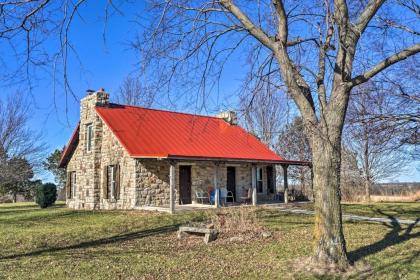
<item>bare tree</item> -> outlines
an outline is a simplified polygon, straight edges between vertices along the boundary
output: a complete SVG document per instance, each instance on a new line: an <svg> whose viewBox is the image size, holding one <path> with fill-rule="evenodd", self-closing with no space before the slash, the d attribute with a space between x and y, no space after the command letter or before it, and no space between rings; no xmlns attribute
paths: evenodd
<svg viewBox="0 0 420 280"><path fill-rule="evenodd" d="M9 96L5 102L0 101L0 174L7 177L6 175L11 173L7 171L9 160L15 159L25 159L30 163L31 167L36 169L41 167L41 163L44 156L45 146L42 142L40 133L34 132L29 126L30 110L30 106L23 95L16 92L14 95Z"/></svg>
<svg viewBox="0 0 420 280"><path fill-rule="evenodd" d="M2 49L0 56L0 64L2 71L0 78L0 83L7 86L19 84L21 86L25 85L30 93L35 86L37 80L45 75L53 77L55 93L56 87L60 87L60 92L64 91L67 105L68 97L77 98L71 87L68 72L69 60L79 63L81 71L83 68L77 50L69 35L72 25L76 18L82 18L80 10L89 0L64 0L60 1L44 0L28 0L22 1L6 0L0 2L0 45ZM118 7L122 2L108 1L98 1L94 3L103 13L104 25L112 14L123 15ZM12 59L15 63L7 63Z"/></svg>
<svg viewBox="0 0 420 280"><path fill-rule="evenodd" d="M341 171L340 176L341 178L340 183L340 187L342 195L342 199L345 201L358 201L360 197L364 195L363 180L362 173L359 167L357 154L349 147L345 145L342 145L342 152Z"/></svg>
<svg viewBox="0 0 420 280"><path fill-rule="evenodd" d="M400 108L401 104L395 101L396 97L389 94L384 94L384 89L377 86L373 83L367 83L353 90L347 114L345 133L347 143L357 155L357 159L363 173L364 184L365 188L365 200L370 201L370 190L372 185L383 179L392 178L400 174L404 169L404 164L408 159L407 154L402 150L403 143L406 139L407 129L401 129L401 123L397 124L389 120L396 117L394 113L400 113L406 108ZM418 118L416 115L411 118ZM398 104L398 108L394 106Z"/></svg>
<svg viewBox="0 0 420 280"><path fill-rule="evenodd" d="M278 135L283 124L286 120L288 111L285 96L281 94L274 88L267 84L266 84L261 87L247 90L241 95L239 104L240 108L239 109L245 128L259 138L262 142L271 147L274 147Z"/></svg>
<svg viewBox="0 0 420 280"><path fill-rule="evenodd" d="M0 194L7 194L11 195L14 203L17 201L17 195L22 195L28 198L33 194L33 190L34 186L30 180L31 180L34 175L32 167L30 163L26 159L20 158L12 158L6 162L6 166L3 166L2 170L2 174L0 176Z"/></svg>
<svg viewBox="0 0 420 280"><path fill-rule="evenodd" d="M233 53L247 61L252 60L247 69L255 84L268 82L279 88L286 88L288 94L296 105L302 117L306 134L311 146L313 163L316 219L315 226L316 247L313 258L314 264L328 264L343 268L347 267L348 261L342 226L340 199L340 173L342 132L351 89L366 82L381 73L389 73L389 67L419 52L420 46L417 42L417 25L410 20L409 13L418 13L418 5L413 1L396 1L385 4L385 0L351 1L338 0L330 1L304 1L300 2L276 0L255 2L226 0L194 1L183 0L163 1L149 1L150 26L146 27L144 34L140 35L136 47L141 53L141 64L145 75L153 74L156 78L156 84L169 91L198 92L197 104L204 103L207 95L216 90L225 65Z"/></svg>
<svg viewBox="0 0 420 280"><path fill-rule="evenodd" d="M286 124L281 131L276 144L276 151L287 159L305 161L311 161L311 150L309 141L304 132L304 128L302 118L298 117L293 120L290 124ZM300 182L302 192L308 197L312 197L313 193L310 170L308 167L297 167L290 166L288 173L291 179Z"/></svg>
<svg viewBox="0 0 420 280"><path fill-rule="evenodd" d="M285 125L280 134L278 140L276 147L276 151L280 154L285 156L287 159L307 161L312 161L312 155L309 141L304 132L303 122L301 118L296 118L289 124ZM358 163L357 153L352 150L350 146L345 143L342 145L341 158L340 188L343 198L347 201L354 201L360 194L360 187L362 182L362 178ZM290 178L301 182L302 190L307 197L313 197L313 192L310 171L307 167L290 167Z"/></svg>
<svg viewBox="0 0 420 280"><path fill-rule="evenodd" d="M153 102L154 94L153 96L152 92L142 85L138 77L127 76L120 87L116 97L117 102L123 104L150 107Z"/></svg>
<svg viewBox="0 0 420 280"><path fill-rule="evenodd" d="M361 122L367 122L377 127L384 126L396 137L393 140L395 148L399 148L414 160L420 160L420 93L418 89L420 82L420 76L419 74L420 64L415 56L399 64L396 73L393 73L393 79L384 74L379 81L369 83L369 86L356 91L357 94L364 90L369 90L373 93L372 97L365 96L364 99L370 99L374 108L370 108L366 113L357 117L356 121Z"/></svg>

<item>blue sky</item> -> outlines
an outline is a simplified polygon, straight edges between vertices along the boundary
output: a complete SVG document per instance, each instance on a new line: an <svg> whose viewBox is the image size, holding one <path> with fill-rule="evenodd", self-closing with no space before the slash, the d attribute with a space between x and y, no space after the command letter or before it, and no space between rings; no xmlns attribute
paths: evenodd
<svg viewBox="0 0 420 280"><path fill-rule="evenodd" d="M66 144L79 117L79 99L85 95L87 89L97 89L102 87L113 96L126 76L135 72L137 59L135 53L130 47L129 43L142 28L139 24L134 21L136 14L141 14L144 9L141 2L123 6L122 10L125 16L114 16L109 19L105 27L104 22L104 7L95 1L87 1L88 5L83 6L80 11L82 19L76 17L71 30L70 39L77 51L81 65L72 56L69 62L68 72L70 76L71 86L76 94L77 100L69 97L65 107L65 99L59 85L54 89L54 79L50 75L40 74L40 78L32 92L32 113L30 125L34 130L43 130L44 140L51 151ZM239 76L236 68L231 65L227 68L226 75L221 85L221 95L217 100L213 99L214 108L229 107L235 100L234 96L237 89ZM394 180L401 181L420 181L420 171L414 167L419 162L410 164L407 168L407 172ZM1 92L0 99L4 98L9 94L13 94L19 87L0 87ZM40 177L46 180L51 180L51 176L47 174L40 174ZM48 47L55 48L54 42ZM103 36L105 28L106 42ZM195 109L183 108L192 111ZM13 63L12 59L7 63ZM67 112L63 109L67 107Z"/></svg>

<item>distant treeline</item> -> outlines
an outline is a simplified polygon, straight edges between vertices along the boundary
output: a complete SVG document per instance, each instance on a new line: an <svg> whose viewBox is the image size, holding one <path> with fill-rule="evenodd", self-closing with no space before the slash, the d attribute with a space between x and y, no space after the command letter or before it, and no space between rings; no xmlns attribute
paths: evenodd
<svg viewBox="0 0 420 280"><path fill-rule="evenodd" d="M374 195L409 195L417 192L420 191L420 183L418 182L404 182L402 183L382 183L373 185L371 190L371 194Z"/></svg>

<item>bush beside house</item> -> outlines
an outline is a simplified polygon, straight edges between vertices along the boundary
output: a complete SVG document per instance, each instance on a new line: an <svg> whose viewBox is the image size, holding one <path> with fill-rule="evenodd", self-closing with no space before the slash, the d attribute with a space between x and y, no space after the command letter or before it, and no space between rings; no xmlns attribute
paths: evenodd
<svg viewBox="0 0 420 280"><path fill-rule="evenodd" d="M55 184L51 183L47 183L38 187L37 191L36 192L35 201L41 208L45 208L53 205L55 202L57 198L57 188Z"/></svg>

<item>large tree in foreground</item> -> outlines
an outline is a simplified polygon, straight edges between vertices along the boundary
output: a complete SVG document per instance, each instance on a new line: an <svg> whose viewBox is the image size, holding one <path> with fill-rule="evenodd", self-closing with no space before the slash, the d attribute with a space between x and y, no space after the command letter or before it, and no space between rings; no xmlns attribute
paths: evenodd
<svg viewBox="0 0 420 280"><path fill-rule="evenodd" d="M418 35L416 18L419 8L414 1L389 1L379 0L347 1L343 0L325 1L245 1L221 0L193 1L183 0L161 1L149 1L150 25L138 39L136 46L140 52L144 73L151 83L159 84L159 89L188 93L191 100L191 90L199 93L196 103L201 109L208 94L216 90L224 69L231 57L239 68L248 69L247 84L250 78L257 87L262 81L286 90L298 109L303 120L304 129L311 146L314 177L315 205L315 251L312 259L314 263L333 265L343 269L349 264L343 232L340 199L340 172L342 131L351 90L383 72L389 73L389 67L419 52L420 46L417 42Z"/></svg>

